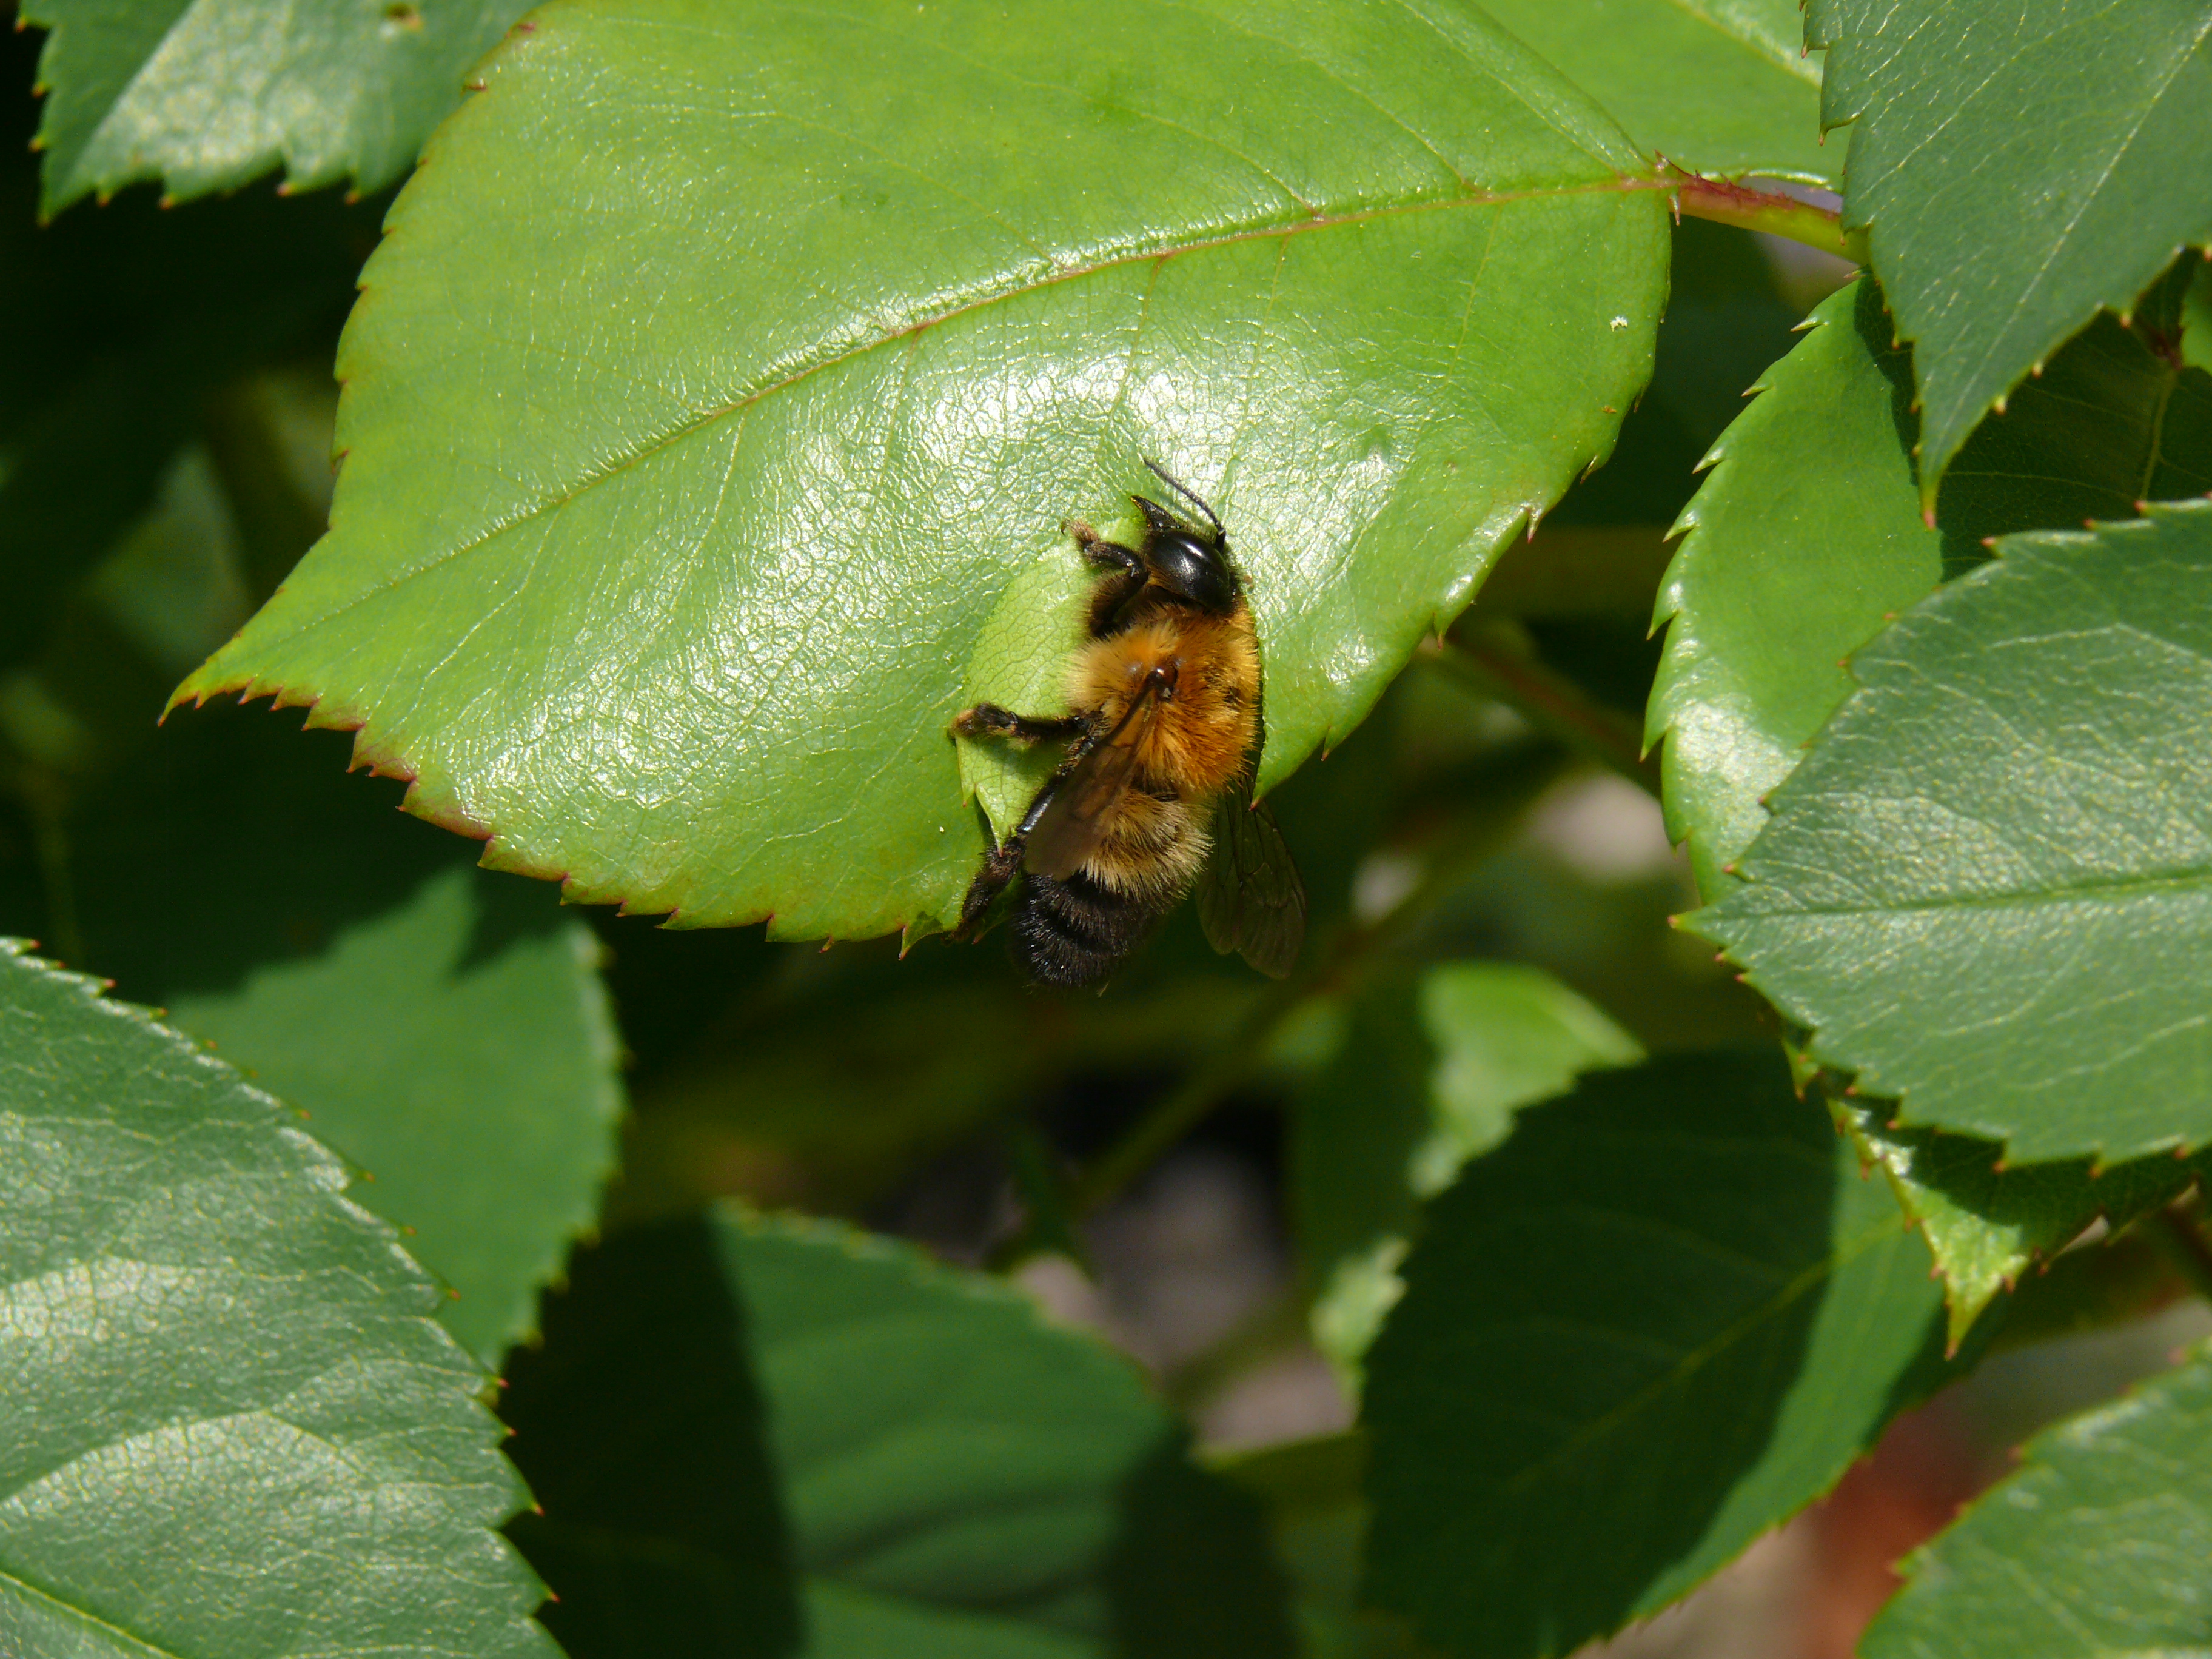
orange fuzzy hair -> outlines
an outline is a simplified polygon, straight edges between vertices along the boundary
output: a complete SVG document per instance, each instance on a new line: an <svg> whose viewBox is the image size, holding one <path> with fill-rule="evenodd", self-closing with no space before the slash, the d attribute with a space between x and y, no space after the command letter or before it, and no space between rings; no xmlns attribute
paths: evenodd
<svg viewBox="0 0 2212 1659"><path fill-rule="evenodd" d="M1212 804L1243 773L1258 734L1261 669L1251 615L1241 602L1229 616L1218 617L1178 611L1155 612L1122 632L1088 644L1072 659L1066 687L1070 707L1097 711L1108 729L1117 723L1155 668L1171 665L1176 670L1173 696L1163 698L1141 738L1132 781L1112 808L1100 844L1084 867L1102 885L1151 900L1171 902L1187 890L1206 860Z"/></svg>

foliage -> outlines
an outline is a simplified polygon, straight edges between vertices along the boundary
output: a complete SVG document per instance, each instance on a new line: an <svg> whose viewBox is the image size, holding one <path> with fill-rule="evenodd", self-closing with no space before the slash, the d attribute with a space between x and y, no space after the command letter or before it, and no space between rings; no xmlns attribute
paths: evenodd
<svg viewBox="0 0 2212 1659"><path fill-rule="evenodd" d="M270 1652L1540 1659L1658 1612L1829 1490L1896 1418L2006 1344L2118 1322L2212 1280L2203 1238L2212 561L2212 35L2183 0L1869 4L1863 0L1231 0L846 5L24 0L0 232L0 1650L236 1659ZM949 736L970 702L1055 714L1092 579L1063 520L1133 536L1156 460L1221 511L1266 669L1261 785L1304 872L1309 944L1277 985L1210 952L1186 907L1093 998L1022 988L999 952L932 939L1057 756ZM2166 1652L2201 1641L2203 1357L2033 1441L2022 1468L1917 1555L1868 1654ZM1139 1267L1220 1234L1247 1186L1244 1276ZM1281 1376L1305 1377L1322 1408L1239 1431Z"/></svg>
<svg viewBox="0 0 2212 1659"><path fill-rule="evenodd" d="M544 1654L550 1645L527 1618L536 1589L520 1562L486 1530L520 1491L477 1395L483 1375L433 1321L434 1286L396 1247L390 1229L344 1199L343 1168L274 1101L137 1008L103 1000L90 982L11 951L0 962L0 1109L9 1231L0 1253L0 1344L10 1382L0 1548L0 1635L14 1654L251 1653L301 1646L335 1654Z"/></svg>
<svg viewBox="0 0 2212 1659"><path fill-rule="evenodd" d="M1424 1237L1404 1265L1407 1291L1371 1353L1365 1413L1373 1439L1370 1589L1449 1653L1565 1651L1668 1602L1832 1483L1892 1414L1942 1382L1941 1297L1902 1217L1815 1105L1796 1098L1784 1060L1774 1053L1677 1056L1587 1079L1571 1097L1523 1112L1512 1137L1430 1208Z"/></svg>
<svg viewBox="0 0 2212 1659"><path fill-rule="evenodd" d="M1870 1659L1954 1654L2148 1655L2181 1650L2201 1639L2205 1603L2198 1563L2211 1536L2204 1478L2208 1401L2206 1361L2202 1352L2133 1397L2077 1419L2029 1443L2023 1468L1982 1501L1940 1540L1911 1560L1907 1589L1870 1630L1864 1650ZM2035 1595L2021 1594L2024 1580L2035 1583Z"/></svg>
<svg viewBox="0 0 2212 1659"><path fill-rule="evenodd" d="M544 1351L519 1359L503 1408L543 1507L515 1531L561 1599L551 1625L573 1655L632 1651L630 1609L653 1601L655 1634L672 1651L759 1647L822 1656L939 1651L1044 1659L1109 1651L1262 1659L1289 1651L1279 1586L1251 1504L1188 1462L1180 1427L1145 1391L1133 1367L1086 1336L1045 1328L1033 1306L991 1281L937 1268L912 1250L823 1227L726 1213L639 1229L579 1260L572 1285L549 1305ZM703 1409L672 1419L659 1410L672 1376ZM692 1431L700 1420L717 1426L703 1446Z"/></svg>

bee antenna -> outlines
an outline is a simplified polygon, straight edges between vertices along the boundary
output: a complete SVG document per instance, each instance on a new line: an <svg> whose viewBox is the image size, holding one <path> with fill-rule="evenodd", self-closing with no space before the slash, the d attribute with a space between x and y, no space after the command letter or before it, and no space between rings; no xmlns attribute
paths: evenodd
<svg viewBox="0 0 2212 1659"><path fill-rule="evenodd" d="M1147 459L1144 464L1172 490L1198 508L1210 522L1218 535L1225 536L1225 527L1215 512L1207 502L1162 468L1156 461Z"/></svg>

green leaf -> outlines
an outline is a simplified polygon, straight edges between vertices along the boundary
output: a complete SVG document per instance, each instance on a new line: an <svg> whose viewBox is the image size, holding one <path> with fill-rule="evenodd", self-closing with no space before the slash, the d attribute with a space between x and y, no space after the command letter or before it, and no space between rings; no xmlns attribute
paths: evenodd
<svg viewBox="0 0 2212 1659"><path fill-rule="evenodd" d="M1861 1639L1864 1659L2163 1659L2204 1651L2208 1614L2204 1562L2212 1557L2212 1360L2201 1347L2190 1360L2125 1398L2041 1434L2027 1446L2024 1467L1975 1503L1959 1521L1907 1559L1905 1585Z"/></svg>
<svg viewBox="0 0 2212 1659"><path fill-rule="evenodd" d="M344 1199L344 1169L271 1099L144 1014L9 947L0 957L0 1373L9 1379L0 1457L0 1650L10 1654L226 1659L246 1654L552 1656L552 1645L528 1619L538 1586L491 1528L525 1498L478 1396L486 1379L432 1320L436 1292L384 1225Z"/></svg>
<svg viewBox="0 0 2212 1659"><path fill-rule="evenodd" d="M1907 354L1893 349L1879 289L1862 281L1816 309L1803 340L1765 376L1758 397L1711 453L1711 473L1676 527L1687 532L1662 588L1656 615L1672 626L1648 712L1647 740L1667 739L1662 763L1670 834L1687 843L1703 896L1717 901L1735 884L1726 872L1767 820L1763 803L1852 687L1842 660L1950 573L1979 562L1990 536L2132 514L2136 501L2212 490L2212 377L2161 356L2141 333L2102 317L2018 393L2007 414L1984 422L1953 467L1934 529L1918 514L1908 453L1914 430Z"/></svg>
<svg viewBox="0 0 2212 1659"><path fill-rule="evenodd" d="M533 1325L538 1288L558 1272L573 1236L590 1224L615 1157L618 1045L596 969L597 945L589 930L537 885L470 867L467 848L392 812L392 788L342 775L329 737L305 744L289 722L236 713L173 720L138 763L84 804L70 832L87 958L307 1114L318 1134L369 1173L356 1199L407 1233L411 1251L459 1294L445 1313L449 1328L489 1366Z"/></svg>
<svg viewBox="0 0 2212 1659"><path fill-rule="evenodd" d="M426 136L460 100L466 70L526 8L519 0L323 0L281 6L258 0L159 0L120 6L94 0L27 0L21 21L50 30L38 70L46 105L37 142L46 155L42 212L49 217L89 193L107 198L130 183L157 179L173 202L236 186L281 166L292 189L312 189L350 179L358 192L377 191L410 167Z"/></svg>
<svg viewBox="0 0 2212 1659"><path fill-rule="evenodd" d="M1893 1127L1864 1106L1846 1106L1838 1118L1867 1163L1879 1165L1889 1177L1899 1201L1926 1241L1945 1283L1949 1342L1955 1346L2000 1291L2013 1287L2031 1267L2057 1253L2100 1217L2116 1230L2184 1193L2201 1176L2201 1161L2183 1161L2161 1153L2100 1170L2086 1158L2005 1168L2002 1148L1987 1140Z"/></svg>
<svg viewBox="0 0 2212 1659"><path fill-rule="evenodd" d="M1844 143L1821 143L1819 101L1821 67L1804 52L1800 9L1795 0L1727 0L1718 4L1650 0L1604 3L1600 0L1486 0L1484 10L1548 59L1609 112L1646 152L1704 176L1733 178L1753 174L1834 187L1843 178Z"/></svg>
<svg viewBox="0 0 2212 1659"><path fill-rule="evenodd" d="M1850 690L1840 659L1880 629L1886 615L1919 599L1941 579L1942 540L1920 521L1897 426L1905 400L1902 356L1887 351L1887 325L1874 284L1860 282L1838 291L1814 311L1804 338L1754 386L1755 398L1705 457L1711 472L1674 527L1685 535L1660 592L1655 622L1671 623L1647 712L1646 744L1665 739L1662 763L1668 835L1687 847L1701 894L1713 899L1732 884L1725 872L1765 822L1762 800L1796 763L1802 748Z"/></svg>
<svg viewBox="0 0 2212 1659"><path fill-rule="evenodd" d="M1081 1659L1081 1656L1288 1656L1281 1589L1251 1505L1184 1458L1182 1432L1124 1360L1085 1336L1046 1327L1025 1299L983 1278L933 1266L916 1251L837 1227L730 1212L624 1233L578 1259L569 1291L549 1303L544 1351L518 1355L503 1407L544 1508L514 1530L560 1597L546 1615L574 1659L610 1653L800 1652L814 1659Z"/></svg>
<svg viewBox="0 0 2212 1659"><path fill-rule="evenodd" d="M1299 1240L1316 1292L1311 1316L1317 1346L1351 1374L1403 1288L1395 1269L1418 1224L1420 1203L1449 1186L1466 1163L1506 1137L1517 1108L1564 1091L1584 1069L1638 1060L1641 1048L1601 1012L1542 970L1509 962L1452 962L1430 969L1415 985L1383 985L1356 1002L1336 1057L1299 1094L1293 1119L1291 1158Z"/></svg>
<svg viewBox="0 0 2212 1659"><path fill-rule="evenodd" d="M1564 1653L1668 1604L1833 1483L1895 1413L1943 1381L1940 1295L1896 1206L1816 1105L1797 1097L1780 1055L1684 1054L1586 1077L1570 1097L1522 1111L1514 1134L1431 1206L1425 1229L1403 1267L1407 1290L1370 1354L1364 1419L1372 1440L1368 1595L1446 1652L1500 1659Z"/></svg>
<svg viewBox="0 0 2212 1659"><path fill-rule="evenodd" d="M2212 32L2197 0L1811 0L1806 40L1826 50L1822 121L1855 124L1842 207L1846 228L1867 228L1873 264L1914 354L1920 407L1919 495L1931 505L1948 466L1985 413L2104 307L2124 314L2184 246L2212 244L2212 202L2200 185L2212 170Z"/></svg>
<svg viewBox="0 0 2212 1659"><path fill-rule="evenodd" d="M414 779L413 811L489 836L495 865L563 879L569 895L707 926L769 918L776 937L859 937L948 920L984 844L946 728L1016 578L1048 558L1077 571L1065 516L1123 530L1155 457L1219 507L1251 589L1268 667L1266 786L1359 720L1423 634L1463 607L1496 551L1604 450L1646 374L1664 283L1665 205L1637 149L1571 86L1478 14L1454 7L1092 7L1071 57L1064 9L1040 0L989 13L877 0L832 15L650 0L641 9L555 4L501 48L396 206L341 352L343 472L330 535L270 605L179 695L240 690L313 706L316 723L359 728L361 757ZM989 665L1020 682L1066 644L1039 615L1024 658Z"/></svg>
<svg viewBox="0 0 2212 1659"><path fill-rule="evenodd" d="M1898 1121L2003 1141L2014 1163L2092 1156L2101 1164L2212 1140L2212 1102L2202 1087L2212 1052L2202 1011L2212 989L2212 846L2200 810L2212 783L2202 740L2212 708L2212 501L2154 507L2135 522L2006 538L1996 561L1930 597L1853 659L1861 686L1773 799L1775 817L1741 862L1747 883L1694 922L1747 969L1750 982L1812 1035L1814 1056L1900 1105Z"/></svg>

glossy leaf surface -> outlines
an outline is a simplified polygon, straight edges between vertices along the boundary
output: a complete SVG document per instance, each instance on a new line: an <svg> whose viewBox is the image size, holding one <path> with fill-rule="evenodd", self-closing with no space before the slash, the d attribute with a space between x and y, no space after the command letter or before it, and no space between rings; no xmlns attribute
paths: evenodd
<svg viewBox="0 0 2212 1659"><path fill-rule="evenodd" d="M1487 0L1483 9L1562 70L1608 112L1648 153L1707 177L1765 176L1834 187L1841 183L1846 147L1844 134L1820 141L1820 62L1804 52L1802 15L1794 0Z"/></svg>
<svg viewBox="0 0 2212 1659"><path fill-rule="evenodd" d="M1863 1178L1856 1155L1819 1106L1798 1097L1778 1054L1682 1054L1585 1077L1571 1097L1521 1111L1513 1135L1431 1206L1425 1231L1403 1267L1407 1291L1369 1355L1364 1419L1372 1439L1369 1598L1410 1617L1441 1652L1504 1659L1565 1653L1675 1599L1834 1482L1894 1413L1942 1381L1941 1299L1926 1259L1883 1184Z"/></svg>
<svg viewBox="0 0 2212 1659"><path fill-rule="evenodd" d="M1267 784L1357 722L1425 631L1465 604L1497 548L1605 448L1648 369L1665 262L1665 210L1633 146L1570 85L1474 11L1401 5L1092 9L1073 58L1057 7L757 10L654 0L620 12L556 3L501 49L396 207L341 353L343 471L329 538L185 695L239 688L313 705L318 722L361 728L361 754L415 780L414 810L491 839L494 865L565 879L569 896L717 925L770 917L776 935L855 937L947 919L983 844L945 727L972 686L968 665L1019 574L1046 559L1080 580L1066 515L1124 532L1151 456L1223 511L1258 615L1267 674ZM1024 647L992 660L1018 692L1064 656L1065 632L1042 606Z"/></svg>
<svg viewBox="0 0 2212 1659"><path fill-rule="evenodd" d="M282 1652L430 1659L457 1654L554 1657L553 1645L529 1620L537 1583L492 1528L526 1498L477 1396L486 1379L433 1320L437 1292L384 1225L346 1200L343 1167L273 1100L138 1009L102 1000L91 982L10 951L0 956L0 1374L9 1378L0 1461L0 1652L216 1659Z"/></svg>
<svg viewBox="0 0 2212 1659"><path fill-rule="evenodd" d="M2123 314L2183 247L2212 243L2212 33L2194 0L1811 0L1807 41L1826 49L1822 119L1853 126L1843 208L1845 226L1867 228L1873 261L1914 356L1922 422L1918 492L1932 504L1946 469L1984 414L2104 307Z"/></svg>
<svg viewBox="0 0 2212 1659"><path fill-rule="evenodd" d="M2207 1613L2203 1561L2212 1555L2212 1364L2201 1348L2185 1364L2129 1396L2039 1436L2026 1448L2024 1467L1974 1504L1948 1529L1906 1561L1906 1584L1867 1632L1859 1650L1868 1659L2159 1659L2204 1650Z"/></svg>
<svg viewBox="0 0 2212 1659"><path fill-rule="evenodd" d="M1188 1463L1180 1431L1124 1360L1085 1336L1046 1327L1027 1301L991 1280L935 1266L914 1249L832 1226L724 1213L630 1232L579 1257L571 1290L549 1304L544 1351L518 1357L503 1407L544 1510L516 1523L517 1536L562 1599L547 1615L573 1659L611 1654L739 1651L853 1659L972 1655L982 1659L1287 1657L1281 1588L1249 1503Z"/></svg>
<svg viewBox="0 0 2212 1659"><path fill-rule="evenodd" d="M2212 1053L2203 1018L2212 957L2212 768L2202 740L2212 717L2212 502L2159 507L2131 523L2007 538L1996 561L1929 599L1853 659L1862 685L1774 798L1775 818L1741 861L1747 884L1699 915L1696 926L1747 967L1751 982L1812 1035L1814 1054L1901 1104L1900 1121L2002 1141L2014 1163L2088 1156L2106 1163L2212 1139L2212 1104L2201 1087Z"/></svg>
<svg viewBox="0 0 2212 1659"><path fill-rule="evenodd" d="M1921 524L1896 426L1898 365L1884 362L1882 317L1870 283L1842 289L1814 311L1806 337L1761 380L1755 398L1706 457L1713 470L1675 527L1685 534L1660 592L1656 617L1670 626L1647 713L1647 743L1664 742L1662 763L1668 835L1686 845L1702 894L1714 898L1730 884L1725 872L1765 822L1762 802L1851 686L1839 659L1881 629L1886 615L1924 596L1942 575L1941 539Z"/></svg>
<svg viewBox="0 0 2212 1659"><path fill-rule="evenodd" d="M162 0L118 6L96 0L29 0L22 20L51 31L39 67L46 97L38 142L46 153L42 209L50 216L89 193L103 199L134 181L160 180L166 198L178 200L234 186L281 166L294 189L350 181L361 192L381 189L411 166L427 134L459 100L467 70L525 8L518 0L308 0L304 4L258 0Z"/></svg>

